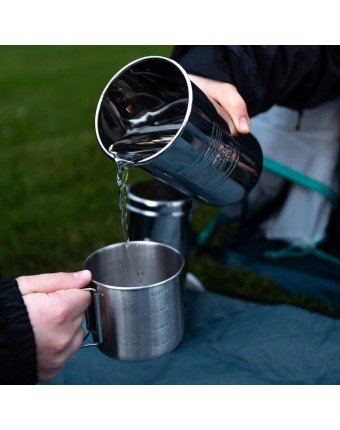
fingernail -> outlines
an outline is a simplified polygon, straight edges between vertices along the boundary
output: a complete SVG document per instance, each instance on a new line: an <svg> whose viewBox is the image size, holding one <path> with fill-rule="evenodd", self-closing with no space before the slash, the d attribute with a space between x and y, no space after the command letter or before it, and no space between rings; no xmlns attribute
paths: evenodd
<svg viewBox="0 0 340 430"><path fill-rule="evenodd" d="M244 117L241 117L239 121L239 125L240 131L245 132L249 132L250 130L250 124L248 118Z"/></svg>
<svg viewBox="0 0 340 430"><path fill-rule="evenodd" d="M91 272L88 270L81 270L83 271L74 272L73 275L75 279L80 280L90 280L91 276Z"/></svg>

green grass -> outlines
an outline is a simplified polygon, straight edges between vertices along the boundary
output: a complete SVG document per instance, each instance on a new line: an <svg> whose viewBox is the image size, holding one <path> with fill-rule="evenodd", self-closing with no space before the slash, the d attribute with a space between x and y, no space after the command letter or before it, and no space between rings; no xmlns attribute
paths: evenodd
<svg viewBox="0 0 340 430"><path fill-rule="evenodd" d="M111 46L45 47L0 47L1 68L0 79L0 138L1 146L0 199L1 215L0 238L0 265L2 273L15 275L54 271L79 269L87 255L98 247L121 240L116 186L115 181L116 165L100 151L94 132L94 114L99 96L105 84L116 71L130 61L141 56L154 54L169 55L172 48L157 46ZM133 168L130 172L130 183L146 177L146 173ZM197 217L198 223L203 223L201 212ZM212 212L207 206L202 212Z"/></svg>
<svg viewBox="0 0 340 430"><path fill-rule="evenodd" d="M0 268L4 275L34 274L43 272L79 270L86 256L100 246L121 240L121 236L115 179L116 171L115 164L104 156L97 143L94 131L94 114L99 96L105 84L118 69L133 59L146 55L169 55L172 48L160 46L92 46L28 47L0 47L1 70L0 75L0 140L1 144L0 199L1 214L0 237ZM244 270L226 269L205 257L192 256L190 270L199 275L207 285L214 285L218 290L247 297L295 304L315 309L325 310L303 299L283 294L271 280L258 277ZM217 210L201 204L194 217L194 228L199 231ZM133 168L130 172L130 183L145 178L146 174Z"/></svg>

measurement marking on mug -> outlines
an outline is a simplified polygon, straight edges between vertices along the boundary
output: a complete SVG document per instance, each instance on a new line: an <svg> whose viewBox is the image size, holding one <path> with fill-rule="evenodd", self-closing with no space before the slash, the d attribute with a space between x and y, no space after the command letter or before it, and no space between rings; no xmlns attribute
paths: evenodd
<svg viewBox="0 0 340 430"><path fill-rule="evenodd" d="M144 330L144 334L148 334L155 331L162 330L168 327L176 321L174 318L173 320L169 321L168 321L154 325L151 329Z"/></svg>
<svg viewBox="0 0 340 430"><path fill-rule="evenodd" d="M169 287L168 288L155 291L151 291L150 294L152 297L157 296L164 295L168 293L168 292L174 288L174 285L173 285Z"/></svg>
<svg viewBox="0 0 340 430"><path fill-rule="evenodd" d="M172 336L172 337L165 339L162 340L157 342L154 342L153 345L145 345L144 348L155 348L166 345L167 344L173 341L176 337L177 336Z"/></svg>
<svg viewBox="0 0 340 430"><path fill-rule="evenodd" d="M158 314L164 312L168 310L173 306L174 306L175 302L172 302L172 303L164 305L158 308L154 308L150 311L152 312L144 313L144 317L146 316Z"/></svg>

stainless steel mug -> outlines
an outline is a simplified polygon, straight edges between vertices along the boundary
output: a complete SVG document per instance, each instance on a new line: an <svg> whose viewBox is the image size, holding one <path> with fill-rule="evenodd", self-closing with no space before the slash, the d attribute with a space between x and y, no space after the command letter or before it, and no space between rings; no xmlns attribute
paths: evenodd
<svg viewBox="0 0 340 430"><path fill-rule="evenodd" d="M86 315L88 330L92 335L94 342L82 346L96 346L105 354L116 359L126 361L143 361L159 357L171 351L178 346L183 336L184 330L183 277L184 259L180 252L166 245L158 243L145 241L136 241L129 244L135 272L131 268L125 243L120 243L107 246L96 251L87 258L84 264L84 269L91 270L93 277L89 289L93 295L93 301Z"/></svg>
<svg viewBox="0 0 340 430"><path fill-rule="evenodd" d="M230 134L229 128L205 94L191 81L183 68L173 60L162 57L145 57L132 62L114 75L105 88L98 102L95 120L96 134L101 147L110 158L137 166L186 194L200 199L208 203L221 206L232 204L242 199L255 185L260 175L262 167L262 151L254 136L249 135L233 138Z"/></svg>
<svg viewBox="0 0 340 430"><path fill-rule="evenodd" d="M131 240L149 240L166 244L182 252L185 258L187 258L190 250L192 213L195 207L195 201L191 198L162 182L157 180L138 182L127 187L127 208L129 212L129 236Z"/></svg>

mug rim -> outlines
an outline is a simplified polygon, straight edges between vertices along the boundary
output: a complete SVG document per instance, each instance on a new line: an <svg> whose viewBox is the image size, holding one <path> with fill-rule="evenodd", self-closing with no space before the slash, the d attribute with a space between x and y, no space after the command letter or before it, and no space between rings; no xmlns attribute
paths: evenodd
<svg viewBox="0 0 340 430"><path fill-rule="evenodd" d="M105 284L97 281L93 278L91 280L96 286L100 286L106 288L117 290L137 290L148 289L160 286L174 279L180 275L184 268L185 264L185 260L184 256L181 252L174 248L168 245L158 242L143 240L145 241L130 241L129 244L139 244L145 246L152 246L156 245L165 248L167 248L179 256L181 263L179 270L178 269L176 273L162 281L155 283L146 285L138 286L130 286L128 287L112 285ZM125 242L120 242L104 246L96 250L89 255L85 260L83 264L83 269L89 270L86 265L92 257L102 251L120 247L121 245L125 246Z"/></svg>

